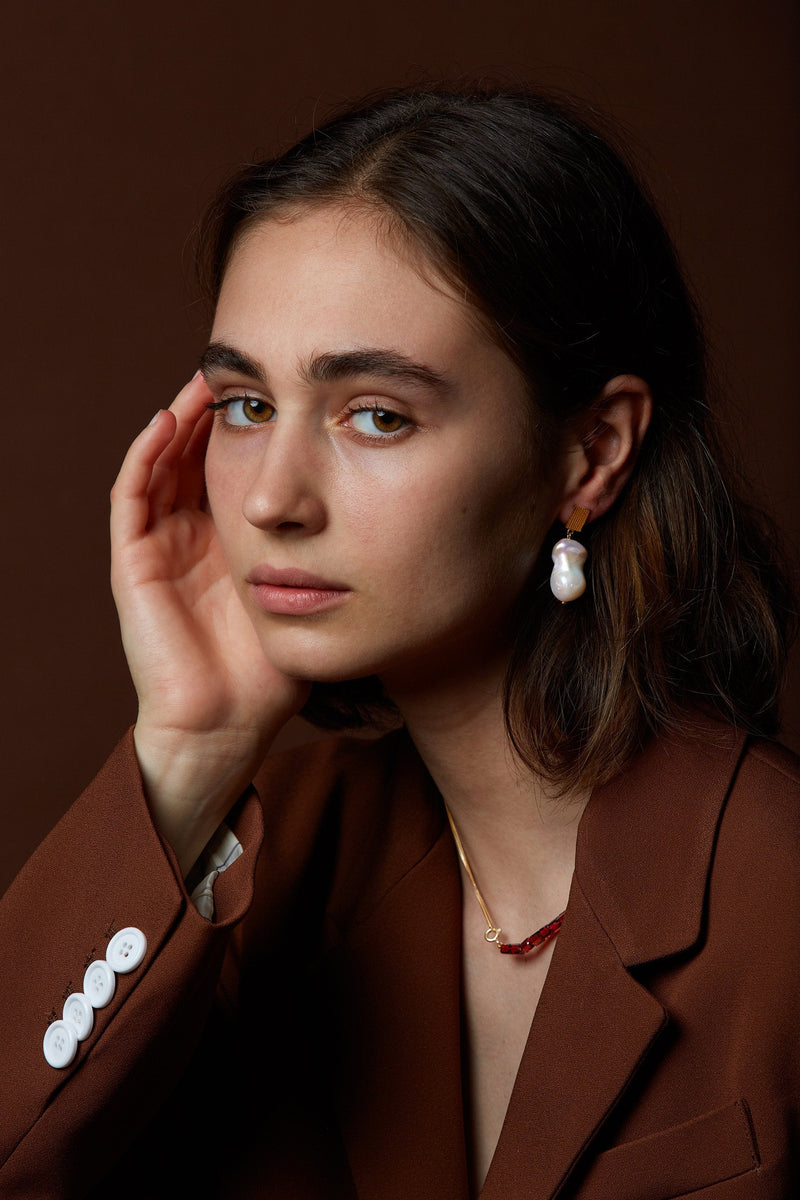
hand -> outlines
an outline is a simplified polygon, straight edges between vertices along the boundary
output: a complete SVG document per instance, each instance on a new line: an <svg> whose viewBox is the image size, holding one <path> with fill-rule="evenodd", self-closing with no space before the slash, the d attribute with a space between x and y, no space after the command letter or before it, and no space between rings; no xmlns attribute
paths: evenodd
<svg viewBox="0 0 800 1200"><path fill-rule="evenodd" d="M213 417L204 407L212 395L198 374L134 441L127 454L111 494L112 586L121 624L123 643L139 700L135 742L154 818L187 869L250 778L278 730L304 703L311 686L280 674L268 661L231 580L212 518L204 507L204 456Z"/></svg>

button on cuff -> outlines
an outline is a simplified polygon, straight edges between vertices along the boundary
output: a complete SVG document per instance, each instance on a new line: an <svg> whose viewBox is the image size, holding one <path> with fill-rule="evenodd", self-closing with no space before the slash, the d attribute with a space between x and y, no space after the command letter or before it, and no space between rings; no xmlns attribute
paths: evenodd
<svg viewBox="0 0 800 1200"><path fill-rule="evenodd" d="M116 987L116 978L114 972L105 959L98 959L91 964L85 974L83 984L83 992L93 1008L97 1009L105 1007L112 1000Z"/></svg>
<svg viewBox="0 0 800 1200"><path fill-rule="evenodd" d="M128 927L121 930L113 936L108 945L106 953L106 961L116 973L127 973L133 971L142 961L145 955L147 946L146 938L142 931L134 927Z"/></svg>
<svg viewBox="0 0 800 1200"><path fill-rule="evenodd" d="M70 1065L76 1055L78 1043L78 1038L74 1027L70 1022L62 1020L56 1020L48 1027L43 1040L43 1048L44 1056L49 1065L57 1069L62 1069Z"/></svg>
<svg viewBox="0 0 800 1200"><path fill-rule="evenodd" d="M70 995L65 1002L63 1012L63 1019L74 1027L78 1041L84 1041L92 1031L94 1022L94 1010L86 996L79 992Z"/></svg>

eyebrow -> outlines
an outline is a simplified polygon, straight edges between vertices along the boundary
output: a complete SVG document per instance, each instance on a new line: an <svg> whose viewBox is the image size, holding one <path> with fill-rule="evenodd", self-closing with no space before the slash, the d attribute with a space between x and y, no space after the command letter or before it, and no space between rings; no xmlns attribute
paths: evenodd
<svg viewBox="0 0 800 1200"><path fill-rule="evenodd" d="M201 356L199 366L201 372L205 375L228 371L246 375L257 380L266 386L268 381L260 366L254 360L232 346L222 342L211 342Z"/></svg>
<svg viewBox="0 0 800 1200"><path fill-rule="evenodd" d="M333 383L365 375L414 384L444 394L451 391L453 386L449 379L429 366L415 361L393 350L373 348L359 348L349 351L321 353L300 364L301 377L308 383ZM205 375L227 370L246 375L268 386L268 378L257 362L225 342L212 342L201 356L200 368Z"/></svg>
<svg viewBox="0 0 800 1200"><path fill-rule="evenodd" d="M329 383L364 375L374 376L420 385L439 392L448 392L453 386L446 377L432 368L391 350L364 348L350 351L319 354L303 365L303 376L310 382Z"/></svg>

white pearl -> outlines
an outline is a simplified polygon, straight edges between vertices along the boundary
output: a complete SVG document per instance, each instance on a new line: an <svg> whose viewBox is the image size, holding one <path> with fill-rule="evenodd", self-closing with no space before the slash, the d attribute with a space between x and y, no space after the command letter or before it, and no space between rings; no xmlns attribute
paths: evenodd
<svg viewBox="0 0 800 1200"><path fill-rule="evenodd" d="M585 590L586 582L582 567L587 557L587 550L581 543L569 538L559 540L553 548L552 557L554 564L550 579L551 590L556 598L565 603L581 596Z"/></svg>

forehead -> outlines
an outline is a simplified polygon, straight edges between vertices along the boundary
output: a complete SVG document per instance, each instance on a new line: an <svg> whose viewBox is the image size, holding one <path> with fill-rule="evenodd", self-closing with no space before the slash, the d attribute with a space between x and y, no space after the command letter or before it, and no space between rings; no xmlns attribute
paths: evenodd
<svg viewBox="0 0 800 1200"><path fill-rule="evenodd" d="M283 332L308 343L306 350L325 349L331 338L340 346L369 344L389 346L402 340L406 352L420 354L433 348L449 358L477 339L490 343L474 307L436 272L435 268L418 247L375 212L365 208L329 206L259 221L245 230L236 241L221 287L214 326L214 338L230 336L275 340Z"/></svg>

